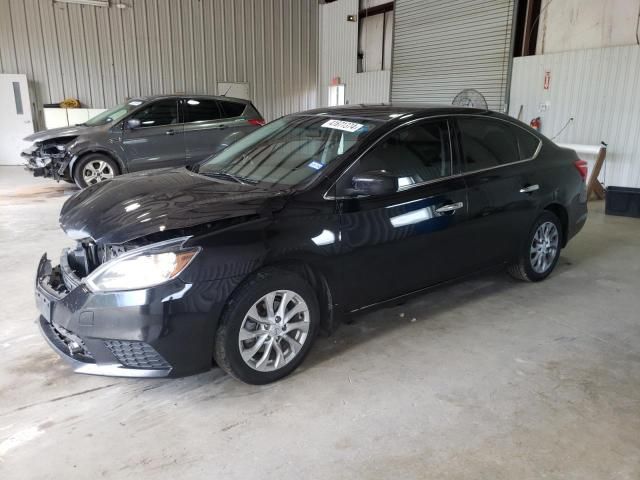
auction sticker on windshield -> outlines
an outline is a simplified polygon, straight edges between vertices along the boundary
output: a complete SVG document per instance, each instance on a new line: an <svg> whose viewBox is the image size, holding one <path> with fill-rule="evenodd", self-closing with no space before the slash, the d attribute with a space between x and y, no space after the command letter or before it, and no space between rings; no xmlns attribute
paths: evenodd
<svg viewBox="0 0 640 480"><path fill-rule="evenodd" d="M332 119L328 121L321 125L321 127L335 129L345 131L352 133L358 130L364 126L358 123Z"/></svg>
<svg viewBox="0 0 640 480"><path fill-rule="evenodd" d="M320 170L324 165L318 162L312 161L312 162L307 165L307 166L316 170Z"/></svg>

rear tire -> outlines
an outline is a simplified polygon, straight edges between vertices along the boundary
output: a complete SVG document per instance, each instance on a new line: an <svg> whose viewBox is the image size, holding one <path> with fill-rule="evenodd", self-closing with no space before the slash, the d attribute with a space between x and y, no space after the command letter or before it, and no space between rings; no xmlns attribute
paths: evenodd
<svg viewBox="0 0 640 480"><path fill-rule="evenodd" d="M290 271L274 268L267 268L257 273L233 293L221 318L214 342L214 359L218 366L236 378L246 383L258 385L270 383L289 375L299 366L310 349L317 333L320 322L320 311L315 291L302 277Z"/></svg>
<svg viewBox="0 0 640 480"><path fill-rule="evenodd" d="M510 265L507 270L512 277L519 280L531 282L542 281L549 276L557 264L563 242L561 224L557 216L549 211L544 211L534 222L527 238L527 242L523 247L516 262Z"/></svg>
<svg viewBox="0 0 640 480"><path fill-rule="evenodd" d="M82 189L95 184L115 177L119 172L117 163L110 157L102 153L90 153L80 158L74 167L74 171L73 176L76 184Z"/></svg>

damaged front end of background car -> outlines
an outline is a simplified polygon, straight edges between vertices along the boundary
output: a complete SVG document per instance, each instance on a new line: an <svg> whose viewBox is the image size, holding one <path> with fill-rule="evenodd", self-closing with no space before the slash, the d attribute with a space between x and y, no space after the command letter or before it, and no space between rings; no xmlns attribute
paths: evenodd
<svg viewBox="0 0 640 480"><path fill-rule="evenodd" d="M70 137L64 137L52 138L41 141L36 141L33 145L22 152L22 156L26 161L25 168L33 173L34 177L43 177L52 178L58 181L62 180L73 183L74 181L70 172L69 165L72 160L73 156L69 148L77 137L74 136Z"/></svg>

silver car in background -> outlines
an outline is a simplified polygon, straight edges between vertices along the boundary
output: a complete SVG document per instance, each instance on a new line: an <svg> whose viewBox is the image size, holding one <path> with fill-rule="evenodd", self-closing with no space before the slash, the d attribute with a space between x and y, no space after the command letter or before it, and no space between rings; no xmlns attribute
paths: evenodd
<svg viewBox="0 0 640 480"><path fill-rule="evenodd" d="M24 139L35 143L21 154L27 160L26 167L35 175L76 183L81 189L120 174L158 168L192 165L221 150L264 124L264 119L250 101L222 96L181 95L136 98L100 114L80 125L40 131Z"/></svg>

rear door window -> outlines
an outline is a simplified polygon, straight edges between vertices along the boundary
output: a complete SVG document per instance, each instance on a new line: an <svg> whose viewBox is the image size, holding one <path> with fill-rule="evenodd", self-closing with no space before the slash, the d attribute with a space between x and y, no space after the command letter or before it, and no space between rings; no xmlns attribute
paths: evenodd
<svg viewBox="0 0 640 480"><path fill-rule="evenodd" d="M158 100L139 111L133 114L130 118L139 120L142 128L176 124L178 123L178 115L177 100L174 99Z"/></svg>
<svg viewBox="0 0 640 480"><path fill-rule="evenodd" d="M484 117L463 117L458 120L462 151L464 161L463 168L469 172L491 168L515 162L521 159L517 140L514 134L512 125L506 122Z"/></svg>
<svg viewBox="0 0 640 480"><path fill-rule="evenodd" d="M519 156L521 160L530 159L534 157L541 142L539 138L520 127L516 125L510 125L517 142L519 151Z"/></svg>
<svg viewBox="0 0 640 480"><path fill-rule="evenodd" d="M223 118L231 118L238 117L242 115L245 109L246 105L242 103L235 102L229 101L219 101L220 107L222 111Z"/></svg>
<svg viewBox="0 0 640 480"><path fill-rule="evenodd" d="M216 121L223 117L222 113L216 100L195 98L187 98L184 104L185 118L185 122L189 123L198 122Z"/></svg>

